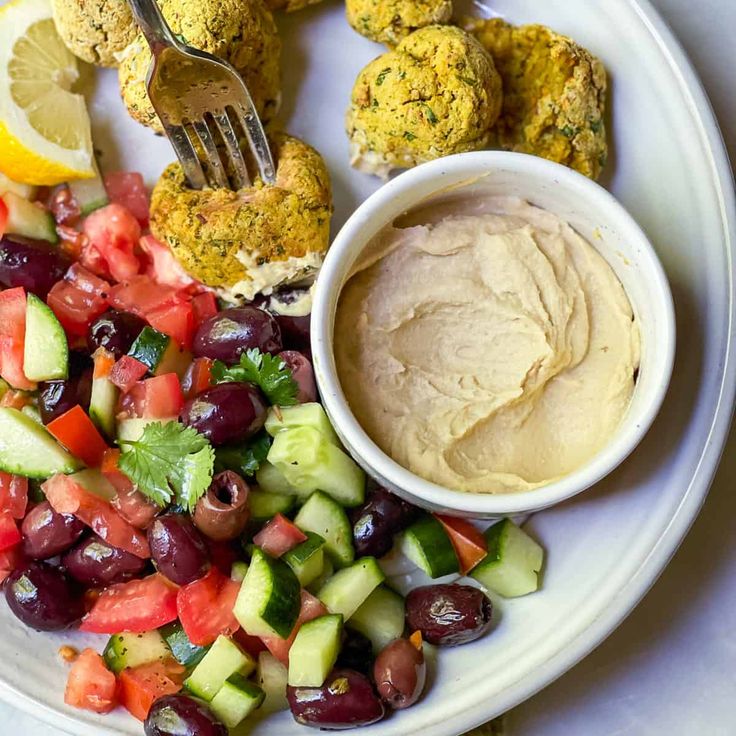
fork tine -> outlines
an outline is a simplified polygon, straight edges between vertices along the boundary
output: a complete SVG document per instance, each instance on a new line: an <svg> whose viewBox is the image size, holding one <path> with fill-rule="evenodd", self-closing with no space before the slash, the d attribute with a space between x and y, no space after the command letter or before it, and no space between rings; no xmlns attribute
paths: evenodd
<svg viewBox="0 0 736 736"><path fill-rule="evenodd" d="M219 113L213 113L213 118L218 128L227 148L234 171L236 188L239 189L247 187L251 185L251 180L247 170L247 166L240 147L236 133L226 111Z"/></svg>
<svg viewBox="0 0 736 736"><path fill-rule="evenodd" d="M195 189L201 189L205 187L207 182L194 146L187 132L183 126L177 125L165 125L165 131L183 168L186 177L191 187Z"/></svg>
<svg viewBox="0 0 736 736"><path fill-rule="evenodd" d="M247 96L245 103L241 99L233 108L248 139L262 179L265 183L274 184L276 180L275 165L265 133L264 129L249 95L246 91Z"/></svg>
<svg viewBox="0 0 736 736"><path fill-rule="evenodd" d="M202 146L206 160L202 168L209 172L213 181L209 182L212 187L228 188L229 184L225 170L215 143L207 124L204 120L193 121L192 126Z"/></svg>

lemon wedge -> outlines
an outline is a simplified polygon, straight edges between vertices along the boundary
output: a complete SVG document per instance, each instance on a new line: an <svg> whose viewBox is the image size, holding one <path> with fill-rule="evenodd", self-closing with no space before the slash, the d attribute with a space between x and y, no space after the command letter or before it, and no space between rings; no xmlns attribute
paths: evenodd
<svg viewBox="0 0 736 736"><path fill-rule="evenodd" d="M13 0L0 8L0 171L16 182L35 185L53 185L67 180L94 176L92 143L89 118L83 96L69 91L79 75L76 60L56 32L49 0Z"/></svg>

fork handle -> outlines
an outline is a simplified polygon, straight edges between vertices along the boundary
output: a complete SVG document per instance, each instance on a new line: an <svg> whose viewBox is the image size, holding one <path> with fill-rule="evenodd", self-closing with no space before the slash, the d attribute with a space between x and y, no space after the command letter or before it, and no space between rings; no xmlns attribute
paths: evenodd
<svg viewBox="0 0 736 736"><path fill-rule="evenodd" d="M178 42L173 35L170 28L163 16L156 0L127 0L137 23L148 42L154 55L157 49L168 46L178 46Z"/></svg>

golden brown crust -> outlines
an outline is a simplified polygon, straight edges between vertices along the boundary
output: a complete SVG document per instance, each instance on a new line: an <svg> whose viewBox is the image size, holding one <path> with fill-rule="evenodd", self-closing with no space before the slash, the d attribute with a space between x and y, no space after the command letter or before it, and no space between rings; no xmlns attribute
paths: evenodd
<svg viewBox="0 0 736 736"><path fill-rule="evenodd" d="M360 34L372 40L393 47L400 43L402 39L418 29L431 25L449 23L453 11L452 0L346 0L346 14L349 24Z"/></svg>
<svg viewBox="0 0 736 736"><path fill-rule="evenodd" d="M281 10L288 13L294 12L303 9L321 2L323 0L266 0L268 7L272 10Z"/></svg>

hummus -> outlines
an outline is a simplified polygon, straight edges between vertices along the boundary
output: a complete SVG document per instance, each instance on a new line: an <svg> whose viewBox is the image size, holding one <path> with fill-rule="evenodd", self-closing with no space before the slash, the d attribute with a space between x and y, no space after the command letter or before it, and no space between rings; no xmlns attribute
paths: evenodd
<svg viewBox="0 0 736 736"><path fill-rule="evenodd" d="M372 439L395 461L425 479L456 490L487 493L515 492L542 486L577 469L608 443L626 413L634 388L640 353L639 329L626 293L610 266L593 247L557 216L515 198L489 198L468 213L458 209L433 224L383 230L367 248L339 297L335 329L335 352L339 378L353 413Z"/></svg>

